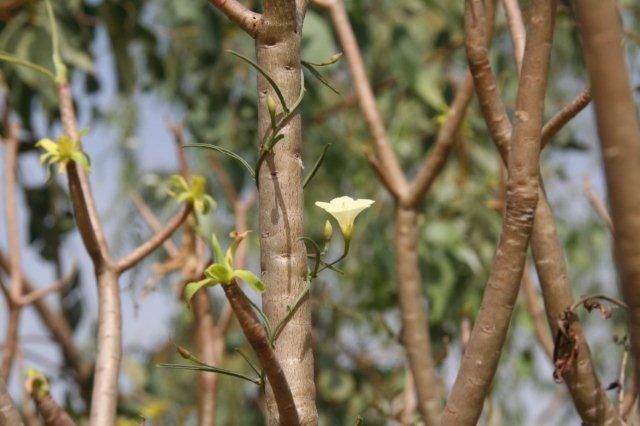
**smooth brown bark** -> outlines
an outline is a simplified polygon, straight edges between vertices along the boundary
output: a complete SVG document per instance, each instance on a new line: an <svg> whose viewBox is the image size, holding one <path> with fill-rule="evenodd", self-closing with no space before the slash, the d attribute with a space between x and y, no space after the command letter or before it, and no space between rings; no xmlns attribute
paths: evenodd
<svg viewBox="0 0 640 426"><path fill-rule="evenodd" d="M254 350L266 377L278 410L278 424L288 426L301 424L296 407L293 394L289 385L289 381L271 344L264 328L258 319L246 296L235 282L228 285L223 285L224 292L248 341Z"/></svg>
<svg viewBox="0 0 640 426"><path fill-rule="evenodd" d="M539 192L539 201L536 209L531 243L537 272L540 280L548 322L554 337L558 330L558 319L573 302L563 249L557 233L554 217L541 184ZM509 139L512 129L503 103L499 95L495 78L491 70L486 47L486 38L481 32L481 26L471 26L467 25L467 52L483 114L489 126L490 133L506 165L510 144ZM578 356L573 365L573 370L562 376L568 387L579 415L586 424L595 424L602 423L604 417L615 424L617 417L614 408L604 391L591 360L590 351L581 329L580 322L576 321L571 324L571 331L575 334L578 346ZM568 116L577 114L579 108L568 106L571 113L567 114L565 108L554 117L564 117L558 121L567 124ZM544 129L557 129L562 126L547 127L550 123L555 123L556 119L551 119L543 129L541 139L545 137ZM580 100L569 105L583 104ZM554 132L547 130L549 139Z"/></svg>
<svg viewBox="0 0 640 426"><path fill-rule="evenodd" d="M280 133L285 137L277 144L264 162L260 173L259 192L259 222L262 278L266 285L266 291L263 295L264 311L272 324L277 324L288 314L288 306L293 306L305 286L307 266L305 246L300 239L303 235L303 160L302 125L300 115L297 110ZM288 105L292 105L301 93L300 47L303 21L306 10L306 1L280 0L263 1L263 22L261 30L256 37L256 54L258 64L269 73L281 90ZM305 301L284 329L275 346L275 353L288 381L298 411L300 424L317 424L317 417L311 333L312 328L310 303ZM278 98L264 77L258 76L258 131L261 141L271 128L270 115L267 108L267 96ZM278 424L278 406L272 382L266 389L266 422L270 425ZM283 110L279 104L278 113Z"/></svg>
<svg viewBox="0 0 640 426"><path fill-rule="evenodd" d="M521 280L538 197L538 174L541 130L553 32L555 19L556 1L535 0L532 5L531 16L516 104L515 123L509 155L506 203L502 233L483 298L463 360L444 412L441 424L475 425L479 418L499 361ZM467 0L466 20L478 21L477 26L483 28L484 5L481 0Z"/></svg>
<svg viewBox="0 0 640 426"><path fill-rule="evenodd" d="M442 410L443 400L443 391L433 358L427 317L422 288L422 278L420 272L417 245L420 234L417 222L418 214L417 210L397 207L395 214L395 236L394 240L396 271L398 286L398 296L402 318L402 342L405 347L415 382L418 395L418 406L427 424L438 424Z"/></svg>
<svg viewBox="0 0 640 426"><path fill-rule="evenodd" d="M640 230L640 139L640 126L625 56L621 24L616 2L612 0L575 0L575 7L577 21L583 44L584 57L591 80L597 125L605 171L608 195L614 230L614 254L625 300L629 307L630 339L635 362L635 373L637 377L640 372L640 245L637 240Z"/></svg>

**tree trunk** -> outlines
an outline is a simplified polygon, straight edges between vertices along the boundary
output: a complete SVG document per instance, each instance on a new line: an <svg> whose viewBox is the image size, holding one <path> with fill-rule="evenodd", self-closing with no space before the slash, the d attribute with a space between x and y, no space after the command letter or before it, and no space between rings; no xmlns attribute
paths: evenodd
<svg viewBox="0 0 640 426"><path fill-rule="evenodd" d="M426 386L416 386L420 411L427 425L437 425L441 414L443 402L441 385L432 355L432 351L428 324L425 306L423 305L422 282L419 266L417 247L419 236L417 221L418 214L416 210L397 207L395 219L395 248L396 270L398 285L398 296L403 327L402 336L402 342L407 354L416 383L427 384Z"/></svg>
<svg viewBox="0 0 640 426"><path fill-rule="evenodd" d="M629 306L630 336L635 362L636 375L640 373L640 244L637 239L640 232L640 128L632 88L625 58L624 41L616 0L575 0L575 7L577 20L583 43L583 51L591 81L598 131L604 164L609 199L614 228L614 252L625 300Z"/></svg>
<svg viewBox="0 0 640 426"><path fill-rule="evenodd" d="M278 143L262 165L259 184L261 260L262 277L267 288L263 298L264 311L272 324L276 324L285 316L304 288L307 270L306 249L300 239L303 235L303 197L302 128L300 114L296 112L281 132L285 139ZM300 46L303 20L306 9L306 1L274 0L264 2L264 21L262 29L256 38L256 53L258 64L270 74L280 88L288 105L292 105L299 96L301 88ZM284 329L275 346L276 355L283 368L297 407L301 424L317 424L313 363L310 304L305 302ZM267 94L277 100L275 93L264 78L258 77L259 136L261 140L271 128L270 115L267 106ZM266 396L267 424L278 425L278 409L271 389L267 386ZM282 106L278 105L278 113L282 113Z"/></svg>

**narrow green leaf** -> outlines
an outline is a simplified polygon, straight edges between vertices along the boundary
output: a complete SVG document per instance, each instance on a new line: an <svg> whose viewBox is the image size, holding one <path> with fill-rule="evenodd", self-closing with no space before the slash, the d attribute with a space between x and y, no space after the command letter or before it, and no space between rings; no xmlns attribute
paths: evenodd
<svg viewBox="0 0 640 426"><path fill-rule="evenodd" d="M330 57L329 59L320 63L315 63L308 61L302 61L303 63L305 62L311 65L321 67L334 64L339 61L342 56L343 56L343 52L338 52Z"/></svg>
<svg viewBox="0 0 640 426"><path fill-rule="evenodd" d="M308 185L322 164L324 160L326 153L328 149L331 145L331 143L327 143L324 147L320 156L309 173L304 179L303 184L303 190Z"/></svg>
<svg viewBox="0 0 640 426"><path fill-rule="evenodd" d="M267 146L261 151L260 156L256 165L254 175L255 182L257 187L259 188L259 180L261 167L268 154L273 148L280 140L284 139L284 135L280 134L269 141Z"/></svg>
<svg viewBox="0 0 640 426"><path fill-rule="evenodd" d="M158 364L158 367L165 368L188 370L209 372L231 376L251 382L257 385L261 385L260 380L249 377L240 373L235 372L225 369L208 365L195 365L173 364L164 364Z"/></svg>
<svg viewBox="0 0 640 426"><path fill-rule="evenodd" d="M243 60L255 68L265 78L275 91L284 110L288 114L289 110L283 95L279 87L273 79L266 70L265 70L256 63L250 59L246 57L241 54L231 50L227 50L227 52L232 54L237 57Z"/></svg>
<svg viewBox="0 0 640 426"><path fill-rule="evenodd" d="M308 237L301 237L300 239L303 241L311 243L314 250L314 258L315 262L314 267L310 276L312 280L316 278L321 260L321 250L318 244L312 239Z"/></svg>
<svg viewBox="0 0 640 426"><path fill-rule="evenodd" d="M214 232L211 237L211 242L214 253L215 258L215 262L222 262L224 258L224 257L221 246Z"/></svg>
<svg viewBox="0 0 640 426"><path fill-rule="evenodd" d="M239 278L247 283L251 287L256 291L261 293L264 292L266 288L264 283L254 274L250 271L246 270L233 270L233 276Z"/></svg>
<svg viewBox="0 0 640 426"><path fill-rule="evenodd" d="M55 82L56 78L54 74L51 71L44 67L23 59L21 59L9 53L4 51L0 51L0 61L3 61L28 68L32 70L43 74L53 81Z"/></svg>
<svg viewBox="0 0 640 426"><path fill-rule="evenodd" d="M262 376L262 373L250 359L246 354L238 348L236 348L235 351L242 356L242 357L256 374L260 377Z"/></svg>
<svg viewBox="0 0 640 426"><path fill-rule="evenodd" d="M236 160L242 164L248 171L253 178L255 176L254 171L252 168L242 157L230 150L217 145L202 143L193 143L191 144L185 144L184 147L191 148L204 148L213 150L219 152L228 156Z"/></svg>
<svg viewBox="0 0 640 426"><path fill-rule="evenodd" d="M330 81L325 78L320 72L316 70L312 64L305 61L301 61L302 65L310 71L313 76L317 79L323 84L335 93L340 95L340 92L332 85Z"/></svg>
<svg viewBox="0 0 640 426"><path fill-rule="evenodd" d="M58 83L64 83L67 79L67 72L66 67L61 59L59 34L52 6L50 0L46 0L46 7L50 25L52 40L52 49L53 51L52 58L55 70L55 81Z"/></svg>

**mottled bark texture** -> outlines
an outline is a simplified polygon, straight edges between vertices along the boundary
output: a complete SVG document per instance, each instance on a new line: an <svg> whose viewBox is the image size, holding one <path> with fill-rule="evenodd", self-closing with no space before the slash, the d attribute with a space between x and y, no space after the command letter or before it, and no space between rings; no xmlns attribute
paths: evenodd
<svg viewBox="0 0 640 426"><path fill-rule="evenodd" d="M260 172L259 203L259 218L262 276L267 289L263 296L264 311L272 324L277 324L284 318L304 288L307 269L305 246L300 239L303 235L303 198L302 125L299 112L295 112L281 132L284 137L267 157ZM301 86L300 48L303 20L307 5L305 1L281 0L263 1L263 21L261 29L256 38L256 53L258 64L270 74L280 88L288 105L292 105L300 94ZM313 367L311 311L309 302L305 301L284 329L275 346L275 353L284 371L296 404L301 424L317 424ZM258 76L259 135L261 142L272 127L267 106L267 96L278 98L263 76ZM278 424L278 406L272 387L267 385L266 394L267 424L273 425ZM282 108L279 104L277 113L282 113Z"/></svg>
<svg viewBox="0 0 640 426"><path fill-rule="evenodd" d="M553 336L558 332L558 319L573 302L563 248L557 233L554 217L541 184L539 191L539 199L535 214L531 244L536 268L541 285L545 308L549 325ZM498 91L497 84L489 63L486 38L482 32L483 25L473 21L468 13L465 25L467 34L466 39L468 57L482 111L493 139L506 165L507 164L512 128ZM578 343L578 356L571 369L563 376L579 414L585 424L601 424L611 422L616 425L619 420L614 408L605 393L591 359L590 351L579 322L575 321L570 325ZM551 136L561 128L560 122L565 123L588 103L589 96L583 93L577 99L558 113L544 126L541 137L543 145ZM476 20L483 10L476 8Z"/></svg>
<svg viewBox="0 0 640 426"><path fill-rule="evenodd" d="M577 21L582 40L584 56L591 80L598 132L602 153L609 201L614 230L614 254L625 300L629 307L630 337L635 361L635 374L640 374L640 244L637 239L640 234L640 141L640 126L625 56L622 27L615 0L575 0L575 8Z"/></svg>
<svg viewBox="0 0 640 426"><path fill-rule="evenodd" d="M489 392L506 337L523 270L538 197L538 174L541 131L551 47L555 18L556 2L552 0L535 0L532 4L531 16L516 104L515 123L509 155L506 206L501 236L484 294L482 302L460 369L444 411L441 424L475 425L480 417L485 399ZM484 7L481 0L467 0L467 19L474 20L482 19Z"/></svg>

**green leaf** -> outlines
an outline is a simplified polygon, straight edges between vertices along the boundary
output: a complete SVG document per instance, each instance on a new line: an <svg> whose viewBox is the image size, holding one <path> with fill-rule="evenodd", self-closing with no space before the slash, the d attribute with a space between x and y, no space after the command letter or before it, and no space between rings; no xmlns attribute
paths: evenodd
<svg viewBox="0 0 640 426"><path fill-rule="evenodd" d="M215 234L216 233L213 233L211 239L211 243L214 253L215 259L213 259L217 262L222 262L224 258L223 252L219 242Z"/></svg>
<svg viewBox="0 0 640 426"><path fill-rule="evenodd" d="M261 384L260 380L251 378L240 373L235 372L221 368L208 365L195 365L173 364L158 364L158 367L177 369L189 370L210 372L215 373L227 375L249 381L260 386Z"/></svg>
<svg viewBox="0 0 640 426"><path fill-rule="evenodd" d="M312 73L311 74L323 84L335 93L340 95L340 92L318 71L317 71L311 63L305 61L301 61L302 65L308 70Z"/></svg>
<svg viewBox="0 0 640 426"><path fill-rule="evenodd" d="M185 287L184 293L184 297L185 301L190 308L191 306L191 300L196 293L204 287L208 287L218 284L210 278L207 278L202 280L195 282L188 283Z"/></svg>
<svg viewBox="0 0 640 426"><path fill-rule="evenodd" d="M213 150L219 152L228 156L234 159L242 164L248 171L253 178L255 175L254 171L252 168L242 157L230 150L217 145L201 143L193 143L191 144L185 144L184 147L189 148L195 147L196 148L204 148Z"/></svg>
<svg viewBox="0 0 640 426"><path fill-rule="evenodd" d="M239 278L247 283L251 287L255 290L260 293L264 292L266 288L263 282L254 274L250 271L246 270L233 270L233 276Z"/></svg>
<svg viewBox="0 0 640 426"><path fill-rule="evenodd" d="M232 54L237 57L243 60L255 68L265 78L275 91L284 110L287 114L290 111L287 105L283 95L279 87L273 79L266 70L265 70L256 63L250 59L236 52L231 50L227 50L227 52Z"/></svg>
<svg viewBox="0 0 640 426"><path fill-rule="evenodd" d="M322 152L320 156L309 173L304 179L303 184L303 190L308 185L313 178L323 162L327 151L328 149L331 145L331 143L327 143L323 148Z"/></svg>
<svg viewBox="0 0 640 426"><path fill-rule="evenodd" d="M23 59L21 59L9 53L4 51L0 51L0 61L4 61L10 63L28 68L32 70L40 73L46 76L53 81L55 81L55 75L50 71L44 67Z"/></svg>

